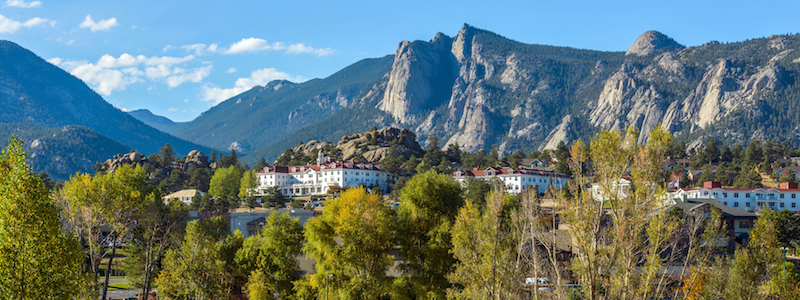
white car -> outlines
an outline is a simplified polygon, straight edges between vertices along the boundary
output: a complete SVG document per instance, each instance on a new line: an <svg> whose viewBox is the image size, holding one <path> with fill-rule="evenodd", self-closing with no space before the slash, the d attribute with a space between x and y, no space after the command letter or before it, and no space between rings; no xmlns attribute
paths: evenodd
<svg viewBox="0 0 800 300"><path fill-rule="evenodd" d="M527 277L525 280L525 285L548 285L551 283L550 282L549 278L543 277Z"/></svg>

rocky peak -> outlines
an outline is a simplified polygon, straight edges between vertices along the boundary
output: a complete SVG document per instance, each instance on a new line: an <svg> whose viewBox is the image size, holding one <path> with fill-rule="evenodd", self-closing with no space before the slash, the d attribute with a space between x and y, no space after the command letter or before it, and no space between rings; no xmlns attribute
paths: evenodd
<svg viewBox="0 0 800 300"><path fill-rule="evenodd" d="M449 51L453 40L440 32L431 42L419 41L410 42L404 41L400 43L389 76L389 80L383 98L377 107L393 116L395 120L401 124L409 124L415 122L415 115L422 110L431 106L430 102L443 101L448 99L438 99L441 89L448 86L440 84L442 80L450 81L453 76L453 69L451 63L451 55Z"/></svg>
<svg viewBox="0 0 800 300"><path fill-rule="evenodd" d="M657 31L647 31L638 37L635 43L630 47L626 53L626 55L632 55L645 56L656 53L666 51L682 49L686 48L667 36Z"/></svg>

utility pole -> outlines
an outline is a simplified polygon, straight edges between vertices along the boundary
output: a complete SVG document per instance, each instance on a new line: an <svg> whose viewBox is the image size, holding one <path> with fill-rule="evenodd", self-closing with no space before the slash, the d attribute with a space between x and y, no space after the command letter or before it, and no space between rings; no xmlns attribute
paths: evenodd
<svg viewBox="0 0 800 300"><path fill-rule="evenodd" d="M326 275L326 300L328 300L329 296L328 283L328 278L333 276L334 275L329 273L327 274Z"/></svg>

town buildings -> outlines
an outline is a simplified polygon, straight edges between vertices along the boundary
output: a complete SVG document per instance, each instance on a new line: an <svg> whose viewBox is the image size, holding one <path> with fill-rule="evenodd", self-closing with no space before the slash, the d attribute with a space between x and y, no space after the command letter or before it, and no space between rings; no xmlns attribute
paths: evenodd
<svg viewBox="0 0 800 300"><path fill-rule="evenodd" d="M724 205L735 208L751 212L757 212L761 207L766 206L770 208L779 210L786 209L797 212L800 201L800 190L797 183L780 183L778 188L765 187L763 188L723 188L719 182L705 181L703 187L682 189L670 192L671 197L675 199L685 199L708 198L715 199Z"/></svg>
<svg viewBox="0 0 800 300"><path fill-rule="evenodd" d="M277 167L266 167L258 173L258 186L256 190L256 195L264 195L270 187L276 187L285 196L325 195L330 190L345 187L363 186L368 188L386 191L393 180L387 171L383 169L383 165L368 163L338 162L326 156L320 150L317 160L317 164L300 166Z"/></svg>
<svg viewBox="0 0 800 300"><path fill-rule="evenodd" d="M456 181L464 185L469 177L486 180L490 180L497 179L505 185L507 194L517 194L530 189L535 189L538 193L543 194L551 187L562 188L568 179L565 174L546 171L536 170L516 169L505 167L501 168L497 167L489 167L485 169L474 168L472 171L455 171L452 176Z"/></svg>

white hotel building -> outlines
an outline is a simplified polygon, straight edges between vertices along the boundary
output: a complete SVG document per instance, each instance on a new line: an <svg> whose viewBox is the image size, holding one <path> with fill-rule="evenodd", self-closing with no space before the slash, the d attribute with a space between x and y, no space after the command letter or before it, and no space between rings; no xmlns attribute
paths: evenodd
<svg viewBox="0 0 800 300"><path fill-rule="evenodd" d="M746 189L736 188L723 188L719 182L706 181L703 187L684 189L680 189L670 192L670 196L677 199L707 198L715 199L724 205L743 210L753 212L765 205L772 209L779 210L787 209L797 213L800 206L800 190L797 183L781 183L778 188L765 187L765 188Z"/></svg>
<svg viewBox="0 0 800 300"><path fill-rule="evenodd" d="M471 171L455 171L452 176L456 181L464 185L468 177L473 177L477 179L490 180L496 178L505 185L507 194L517 194L529 189L536 189L538 193L543 194L551 187L562 188L568 179L565 174L536 170L516 169L504 167L505 168L489 167L482 170L475 168Z"/></svg>
<svg viewBox="0 0 800 300"><path fill-rule="evenodd" d="M360 186L378 188L383 191L387 190L391 180L388 172L382 169L382 165L367 163L339 162L334 161L320 152L315 165L294 166L284 167L279 166L273 167L265 167L258 175L257 195L263 195L268 188L277 186L283 195L290 196L325 195L331 188L344 187L355 187Z"/></svg>

